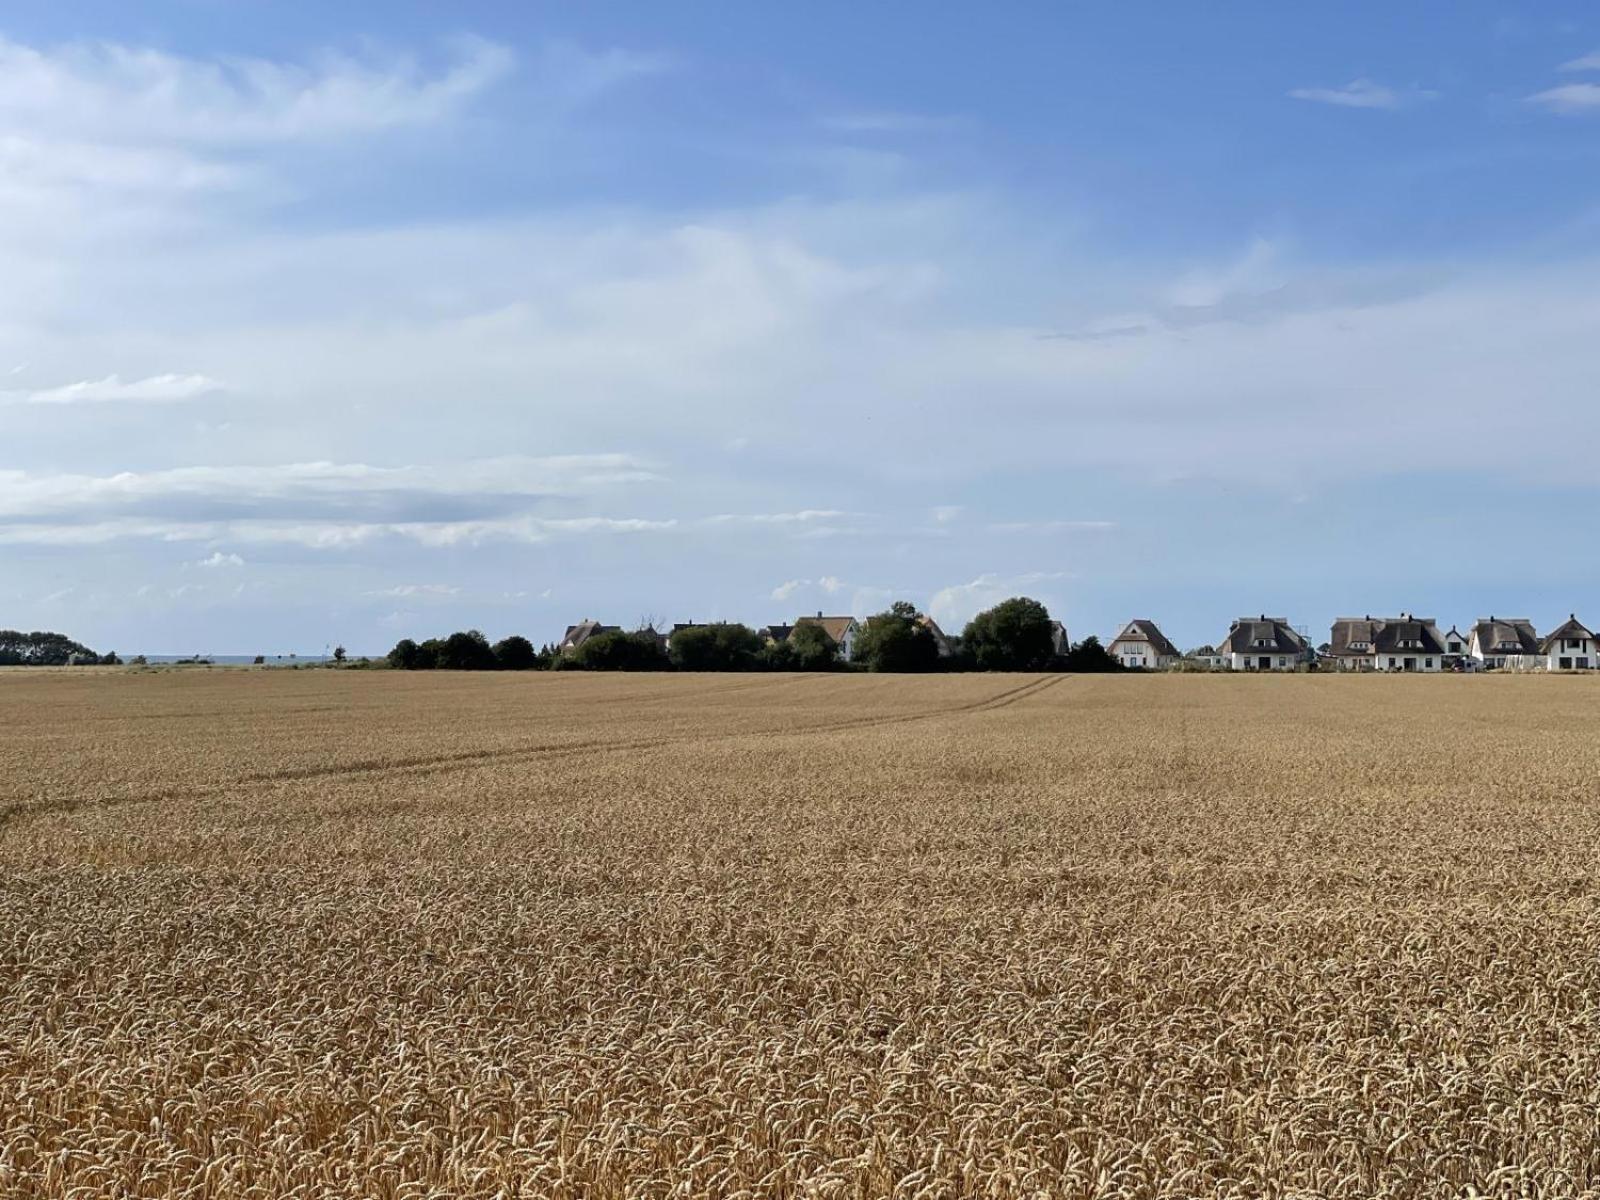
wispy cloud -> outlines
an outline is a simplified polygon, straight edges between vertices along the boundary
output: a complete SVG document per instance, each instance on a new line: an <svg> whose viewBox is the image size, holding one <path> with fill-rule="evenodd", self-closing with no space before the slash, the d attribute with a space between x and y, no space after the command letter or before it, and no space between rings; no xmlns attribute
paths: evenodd
<svg viewBox="0 0 1600 1200"><path fill-rule="evenodd" d="M1041 532L1098 531L1110 530L1117 527L1115 522L1107 520L1044 519L993 523L988 527L993 531L1009 533L1022 532L1036 533Z"/></svg>
<svg viewBox="0 0 1600 1200"><path fill-rule="evenodd" d="M245 560L236 553L224 553L220 550L214 552L207 558L199 561L196 565L205 568L213 569L245 566Z"/></svg>
<svg viewBox="0 0 1600 1200"><path fill-rule="evenodd" d="M1287 94L1294 99L1360 109L1398 109L1417 102L1435 98L1435 92L1418 88L1397 89L1366 78L1358 78L1341 87L1310 87L1293 89Z"/></svg>
<svg viewBox="0 0 1600 1200"><path fill-rule="evenodd" d="M955 131L971 127L972 121L968 118L956 116L941 116L895 111L862 111L833 114L819 120L822 127L833 132L849 134L900 134Z"/></svg>
<svg viewBox="0 0 1600 1200"><path fill-rule="evenodd" d="M1588 83L1573 83L1559 86L1528 96L1526 101L1558 113L1570 115L1590 113L1600 110L1600 84Z"/></svg>
<svg viewBox="0 0 1600 1200"><path fill-rule="evenodd" d="M941 626L952 631L958 630L977 613L1037 585L1067 578L1066 572L1032 572L1007 576L994 573L984 573L965 583L951 585L937 591L929 602L928 611Z"/></svg>
<svg viewBox="0 0 1600 1200"><path fill-rule="evenodd" d="M437 584L402 584L386 588L367 591L365 595L375 597L400 598L431 597L435 598L452 597L460 594L461 588L453 585Z"/></svg>
<svg viewBox="0 0 1600 1200"><path fill-rule="evenodd" d="M1596 51L1562 63L1558 69L1564 72L1577 72L1600 71L1600 51Z"/></svg>
<svg viewBox="0 0 1600 1200"><path fill-rule="evenodd" d="M125 140L239 145L305 138L323 140L351 133L438 120L510 73L514 60L509 48L478 38L462 37L448 43L442 65L431 70L412 57L382 59L327 52L305 64L254 58L192 58L108 41L41 49L0 38L0 116L8 125L77 136L97 142Z"/></svg>
<svg viewBox="0 0 1600 1200"><path fill-rule="evenodd" d="M51 388L28 391L0 391L0 404L62 406L82 404L158 404L179 403L212 395L225 389L220 382L202 375L165 374L127 382L115 373L101 379L81 381Z"/></svg>

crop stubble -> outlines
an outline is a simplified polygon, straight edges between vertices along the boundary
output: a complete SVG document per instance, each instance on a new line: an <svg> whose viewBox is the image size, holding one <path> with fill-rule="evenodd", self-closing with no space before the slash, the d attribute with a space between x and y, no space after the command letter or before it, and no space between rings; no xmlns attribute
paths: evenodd
<svg viewBox="0 0 1600 1200"><path fill-rule="evenodd" d="M0 777L0 1194L110 1196L1411 1196L1600 1194L1600 738L1600 680L1155 677L631 677L219 671L0 674L6 769Z"/></svg>

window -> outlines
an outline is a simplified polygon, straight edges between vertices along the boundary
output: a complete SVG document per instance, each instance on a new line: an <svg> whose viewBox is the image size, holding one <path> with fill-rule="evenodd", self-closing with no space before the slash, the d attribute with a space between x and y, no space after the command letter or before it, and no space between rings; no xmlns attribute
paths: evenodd
<svg viewBox="0 0 1600 1200"><path fill-rule="evenodd" d="M1393 655L1388 658L1388 666L1391 670L1396 667L1397 661Z"/></svg>
<svg viewBox="0 0 1600 1200"><path fill-rule="evenodd" d="M1277 666L1281 668L1286 665L1286 659L1283 657L1279 657Z"/></svg>
<svg viewBox="0 0 1600 1200"><path fill-rule="evenodd" d="M1434 666L1434 661L1432 657L1425 658L1425 667L1431 670Z"/></svg>
<svg viewBox="0 0 1600 1200"><path fill-rule="evenodd" d="M1452 641L1448 643L1448 653L1455 654L1460 654L1462 651L1462 644L1458 641Z"/></svg>

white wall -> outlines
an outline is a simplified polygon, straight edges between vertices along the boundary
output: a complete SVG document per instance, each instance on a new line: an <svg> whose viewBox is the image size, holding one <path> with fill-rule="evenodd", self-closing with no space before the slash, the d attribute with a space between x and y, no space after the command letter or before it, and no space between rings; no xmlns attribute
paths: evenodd
<svg viewBox="0 0 1600 1200"><path fill-rule="evenodd" d="M1162 669L1171 665L1174 657L1158 655L1149 642L1119 639L1112 642L1108 650L1125 668Z"/></svg>
<svg viewBox="0 0 1600 1200"><path fill-rule="evenodd" d="M1593 639L1579 638L1577 649L1564 649L1564 641L1552 646L1546 662L1547 670L1578 669L1575 659L1586 659L1586 669L1595 669L1597 665L1597 647ZM1561 668L1560 661L1563 657L1574 660L1567 668Z"/></svg>
<svg viewBox="0 0 1600 1200"><path fill-rule="evenodd" d="M1261 669L1256 665L1262 656L1270 657L1272 665L1268 669L1275 671L1293 671L1298 664L1298 655L1274 651L1270 652L1263 650L1244 654L1236 652L1231 655L1229 669L1239 671Z"/></svg>

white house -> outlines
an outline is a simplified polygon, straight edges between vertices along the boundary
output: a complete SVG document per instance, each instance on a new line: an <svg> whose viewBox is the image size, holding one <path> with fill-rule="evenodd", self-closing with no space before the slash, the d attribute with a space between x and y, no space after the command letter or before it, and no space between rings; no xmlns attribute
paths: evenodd
<svg viewBox="0 0 1600 1200"><path fill-rule="evenodd" d="M1446 655L1453 658L1465 656L1468 652L1470 640L1468 635L1463 634L1454 625L1443 636Z"/></svg>
<svg viewBox="0 0 1600 1200"><path fill-rule="evenodd" d="M856 636L859 632L860 626L856 619L850 616L824 616L820 611L814 616L804 616L797 619L794 624L795 629L808 625L820 626L837 647L837 654L841 661L848 662L852 660Z"/></svg>
<svg viewBox="0 0 1600 1200"><path fill-rule="evenodd" d="M1329 656L1338 670L1414 672L1438 672L1445 668L1446 642L1433 619L1404 614L1393 618L1341 618L1332 623Z"/></svg>
<svg viewBox="0 0 1600 1200"><path fill-rule="evenodd" d="M1226 637L1218 647L1219 653L1226 657L1229 669L1236 671L1293 671L1306 659L1307 642L1284 618L1262 615L1257 617L1245 617L1234 621Z"/></svg>
<svg viewBox="0 0 1600 1200"><path fill-rule="evenodd" d="M1160 670L1169 666L1180 657L1180 653L1151 620L1135 619L1127 624L1108 646L1108 651L1124 668L1133 669Z"/></svg>
<svg viewBox="0 0 1600 1200"><path fill-rule="evenodd" d="M1546 660L1545 665L1548 670L1589 670L1600 666L1600 639L1577 620L1574 613L1568 621L1549 634L1544 640L1541 647Z"/></svg>
<svg viewBox="0 0 1600 1200"><path fill-rule="evenodd" d="M1544 665L1537 636L1531 622L1521 618L1498 618L1492 616L1479 620L1474 626L1470 637L1468 655L1487 669L1529 670Z"/></svg>

